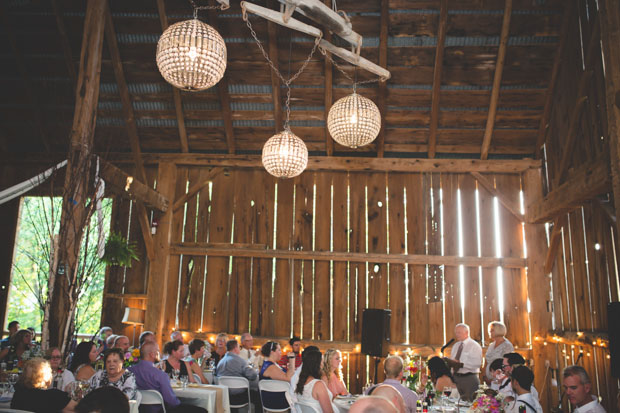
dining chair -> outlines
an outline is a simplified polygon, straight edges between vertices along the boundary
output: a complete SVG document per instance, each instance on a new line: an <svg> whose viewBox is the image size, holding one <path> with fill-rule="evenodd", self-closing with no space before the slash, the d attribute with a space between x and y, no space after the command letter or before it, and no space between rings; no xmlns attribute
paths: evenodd
<svg viewBox="0 0 620 413"><path fill-rule="evenodd" d="M22 410L6 408L0 408L0 413L33 413L30 411Z"/></svg>
<svg viewBox="0 0 620 413"><path fill-rule="evenodd" d="M290 411L291 406L284 408L276 408L270 407L265 404L264 395L265 392L270 393L283 393L284 397L287 401L286 396L290 387L290 383L286 381L276 380L260 380L258 384L261 401L264 411L273 413L284 412Z"/></svg>
<svg viewBox="0 0 620 413"><path fill-rule="evenodd" d="M202 382L200 377L197 373L193 373L194 381L195 379L196 383L201 384Z"/></svg>
<svg viewBox="0 0 620 413"><path fill-rule="evenodd" d="M251 409L250 404L250 387L249 382L246 378L242 377L232 376L221 376L216 378L217 384L222 385L228 387L229 390L230 408L239 409L247 407L247 411L250 412ZM239 404L233 404L233 400L230 396L230 389L244 389L247 394L247 402L237 403Z"/></svg>
<svg viewBox="0 0 620 413"><path fill-rule="evenodd" d="M301 413L319 413L321 412L312 405L306 402L303 402L299 401L295 403L295 407L296 407L298 412Z"/></svg>
<svg viewBox="0 0 620 413"><path fill-rule="evenodd" d="M164 413L166 413L166 410L164 400L161 394L156 390L137 390L141 395L140 405L161 405Z"/></svg>

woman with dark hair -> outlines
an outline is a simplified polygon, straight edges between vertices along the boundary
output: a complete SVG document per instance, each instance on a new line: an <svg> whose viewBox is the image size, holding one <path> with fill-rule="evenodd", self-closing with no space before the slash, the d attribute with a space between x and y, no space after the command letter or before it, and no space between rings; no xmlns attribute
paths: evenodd
<svg viewBox="0 0 620 413"><path fill-rule="evenodd" d="M165 344L164 349L164 353L168 355L168 358L162 362L162 369L171 376L176 371L178 371L179 376L187 376L189 382L195 383L196 381L191 373L192 369L190 364L182 359L184 350L182 341L174 340L176 341L171 341Z"/></svg>
<svg viewBox="0 0 620 413"><path fill-rule="evenodd" d="M333 396L325 383L321 379L321 364L322 356L319 351L312 351L303 355L303 362L298 382L295 391L298 401L307 403L316 408L319 412L326 413L332 413L337 410L332 404L332 400Z"/></svg>
<svg viewBox="0 0 620 413"><path fill-rule="evenodd" d="M84 380L89 380L95 373L93 366L98 356L98 350L94 342L90 341L79 343L74 353L68 369L73 373L75 378L77 381Z"/></svg>
<svg viewBox="0 0 620 413"><path fill-rule="evenodd" d="M288 368L285 373L278 364L282 356L280 344L273 341L269 341L261 347L261 352L265 359L263 364L259 373L259 380L279 380L289 382L295 371L295 356L289 356L288 361ZM290 407L284 393L278 393L263 391L262 396L263 405L267 408L276 410Z"/></svg>
<svg viewBox="0 0 620 413"><path fill-rule="evenodd" d="M456 397L456 385L450 370L445 362L442 358L435 356L428 360L427 366L430 372L430 378L437 392L443 392L444 388L448 387L453 389L450 397Z"/></svg>
<svg viewBox="0 0 620 413"><path fill-rule="evenodd" d="M41 358L34 358L24 363L23 370L15 387L15 392L11 401L11 408L43 413L52 412L73 412L77 402L72 400L67 393L57 389L48 389L52 381L52 371L48 362Z"/></svg>
<svg viewBox="0 0 620 413"><path fill-rule="evenodd" d="M106 386L112 386L117 388L122 391L129 400L136 400L137 392L137 387L134 374L130 371L123 368L124 354L120 348L111 348L104 353L104 361L105 369L97 372L90 380L90 384L93 389Z"/></svg>
<svg viewBox="0 0 620 413"><path fill-rule="evenodd" d="M17 332L12 336L10 338L9 343L9 347L3 349L0 353L0 360L4 360L10 363L14 363L14 360L22 361L22 357L30 348L31 343L32 339L32 333L27 329L22 329ZM12 367L17 368L17 365ZM29 357L23 356L27 358Z"/></svg>
<svg viewBox="0 0 620 413"><path fill-rule="evenodd" d="M190 359L186 359L189 363L191 368L191 372L199 377L202 384L209 384L207 379L204 375L202 371L201 364L201 360L204 356L205 352L205 344L203 340L195 339L190 342L188 347L190 352Z"/></svg>

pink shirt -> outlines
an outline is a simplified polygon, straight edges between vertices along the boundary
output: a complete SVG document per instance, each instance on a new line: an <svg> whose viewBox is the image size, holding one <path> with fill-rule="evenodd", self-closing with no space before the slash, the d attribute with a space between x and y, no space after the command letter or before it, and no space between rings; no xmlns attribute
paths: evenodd
<svg viewBox="0 0 620 413"><path fill-rule="evenodd" d="M327 386L330 391L334 396L341 395L346 395L348 394L348 390L346 388L344 384L335 373L332 373L328 383L326 379L325 379Z"/></svg>

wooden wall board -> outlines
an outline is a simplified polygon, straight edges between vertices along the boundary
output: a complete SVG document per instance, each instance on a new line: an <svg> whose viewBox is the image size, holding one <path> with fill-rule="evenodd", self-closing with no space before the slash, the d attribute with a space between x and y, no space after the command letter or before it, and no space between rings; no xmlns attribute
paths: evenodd
<svg viewBox="0 0 620 413"><path fill-rule="evenodd" d="M586 274L584 250L583 223L580 208L570 214L570 229L572 249L573 287L574 294L575 299L574 306L577 312L577 325L579 330L584 329L591 328L592 323L589 315L590 311L590 300L586 278Z"/></svg>
<svg viewBox="0 0 620 413"><path fill-rule="evenodd" d="M330 283L330 261L315 261L314 286L314 338L320 340L327 340L331 339L331 317L332 289ZM315 178L316 197L315 242L315 250L322 251L330 251L331 232L332 194L332 178L331 174L324 172L317 172Z"/></svg>
<svg viewBox="0 0 620 413"><path fill-rule="evenodd" d="M603 328L607 324L603 320L606 316L606 309L604 305L608 301L605 294L600 295L601 290L600 285L606 274L599 265L598 252L594 247L597 240L598 225L596 225L592 205L585 205L582 209L583 213L584 243L584 248L587 259L586 265L587 271L585 281L587 287L588 297L591 307L589 314L592 329L599 330Z"/></svg>
<svg viewBox="0 0 620 413"><path fill-rule="evenodd" d="M333 262L333 339L345 341L349 335L348 327L351 315L353 309L350 304L350 295L349 291L350 281L350 273L348 263L340 262ZM348 188L349 178L347 172L337 172L333 174L333 248L337 251L348 251L348 241L350 236L348 224Z"/></svg>
<svg viewBox="0 0 620 413"><path fill-rule="evenodd" d="M367 187L367 199L366 203L367 207L368 237L368 252L373 253L387 253L387 222L386 173L372 174L366 177ZM369 278L368 288L369 308L377 308L386 309L388 302L388 277L386 264L381 264L369 263Z"/></svg>
<svg viewBox="0 0 620 413"><path fill-rule="evenodd" d="M202 255L195 258L195 272L190 300L193 304L190 316L190 329L196 331L202 331L203 327L203 317L204 295L206 287L206 256ZM211 200L210 201L209 185L205 185L197 194L196 206L197 210L196 221L196 234L195 238L197 242L206 242L208 238L209 221ZM198 182L204 182L210 171L200 168L198 176Z"/></svg>
<svg viewBox="0 0 620 413"><path fill-rule="evenodd" d="M457 196L459 175L457 174L441 174L442 204L442 212L444 255L459 255L458 201ZM448 337L450 337L453 326L462 321L460 291L460 268L455 266L444 267L444 277L445 323Z"/></svg>
<svg viewBox="0 0 620 413"><path fill-rule="evenodd" d="M291 305L293 287L292 272L293 269L292 260L276 260L276 270L274 283L276 287L274 298L274 335L285 337L291 335ZM278 180L277 185L277 197L276 248L287 249L292 248L294 211L293 207L294 203L294 180Z"/></svg>
<svg viewBox="0 0 620 413"><path fill-rule="evenodd" d="M450 327L445 325L445 304L443 300L443 285L445 278L444 267L439 265L429 265L427 283L428 298L430 335L430 343L436 343L443 344L446 337L446 326L450 332ZM426 212L427 224L427 234L428 250L429 254L442 254L442 242L441 235L443 230L443 226L441 220L441 173L434 173L432 174L425 174L427 188L430 192L428 200L428 208Z"/></svg>
<svg viewBox="0 0 620 413"><path fill-rule="evenodd" d="M405 253L405 229L404 190L406 176L403 174L394 173L389 175L388 180L388 206L389 248L390 253ZM406 315L408 311L406 307L406 294L405 273L406 267L403 265L388 265L389 287L389 307L391 311L391 342L398 343L408 342L406 320Z"/></svg>
<svg viewBox="0 0 620 413"><path fill-rule="evenodd" d="M367 174L350 175L350 206L351 240L350 247L351 251L360 252L367 252L366 237L367 216L366 191L367 184L366 180ZM350 303L355 306L355 322L351 325L352 331L350 337L356 340L361 339L362 317L363 311L367 306L367 294L371 293L368 289L367 285L368 273L367 274L368 267L367 263L356 263L351 265L352 271L354 268L357 289L353 292L356 294L356 301Z"/></svg>
<svg viewBox="0 0 620 413"><path fill-rule="evenodd" d="M557 285L560 300L555 300L555 304L556 326L561 326L563 329L576 331L576 327L574 318L573 309L570 305L572 301L569 288L570 284L570 246L568 242L568 223L564 228L565 232L562 233L562 242L561 247L558 252L555 268L553 272L553 279L554 287ZM559 320L561 323L557 324Z"/></svg>

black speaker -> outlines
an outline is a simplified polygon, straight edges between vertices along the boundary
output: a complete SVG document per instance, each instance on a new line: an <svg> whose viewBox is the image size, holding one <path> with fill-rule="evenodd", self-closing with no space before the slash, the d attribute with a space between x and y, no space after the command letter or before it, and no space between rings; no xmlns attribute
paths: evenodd
<svg viewBox="0 0 620 413"><path fill-rule="evenodd" d="M611 375L615 378L620 378L620 302L612 302L608 304L607 310L608 332L610 357Z"/></svg>
<svg viewBox="0 0 620 413"><path fill-rule="evenodd" d="M388 345L390 341L390 328L391 310L387 309L366 309L363 311L362 328L362 337L361 352L367 355L377 357L386 357L388 353Z"/></svg>

